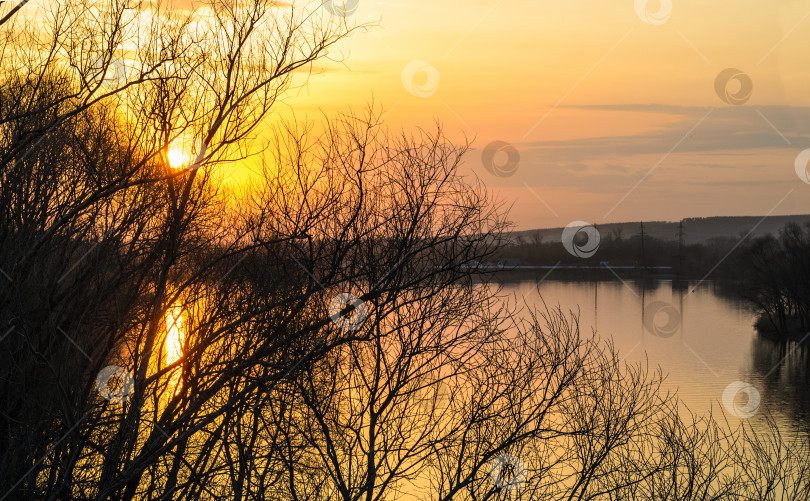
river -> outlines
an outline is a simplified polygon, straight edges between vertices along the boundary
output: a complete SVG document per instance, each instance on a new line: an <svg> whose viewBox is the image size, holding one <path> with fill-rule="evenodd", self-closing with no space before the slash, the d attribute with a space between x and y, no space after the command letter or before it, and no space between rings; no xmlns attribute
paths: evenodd
<svg viewBox="0 0 810 501"><path fill-rule="evenodd" d="M779 343L762 338L754 328L755 314L745 301L724 290L718 282L687 283L668 280L652 281L601 281L595 282L542 280L505 283L503 291L527 306L543 309L543 303L579 312L581 330L588 334L592 328L600 337L612 339L621 357L630 362L648 361L652 367L660 366L667 377L665 389L676 390L684 403L694 412L718 411L721 407L731 419L761 419L769 412L781 426L810 428L810 380L808 376L808 351L803 343Z"/></svg>

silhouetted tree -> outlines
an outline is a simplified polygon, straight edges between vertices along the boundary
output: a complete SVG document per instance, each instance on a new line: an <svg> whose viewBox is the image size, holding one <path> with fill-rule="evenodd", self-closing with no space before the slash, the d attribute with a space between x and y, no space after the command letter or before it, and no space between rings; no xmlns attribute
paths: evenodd
<svg viewBox="0 0 810 501"><path fill-rule="evenodd" d="M236 189L223 182L223 171L249 155L252 140L279 99L341 40L357 29L316 3L299 6L264 0L212 2L186 11L126 0L39 5L37 18L25 17L24 1L0 6L3 60L0 72L0 308L0 497L18 499L389 499L407 491L438 499L546 498L555 499L753 499L774 483L791 481L797 496L807 483L807 455L792 457L786 467L773 466L786 456L777 443L727 430L710 418L686 420L674 399L660 391L661 375L642 366L625 364L610 346L580 334L577 319L560 311L522 312L503 301L494 285L479 281L477 264L493 258L507 226L499 206L457 173L467 146L452 144L441 132L387 133L374 110L328 118L323 125L276 121L252 184Z"/></svg>
<svg viewBox="0 0 810 501"><path fill-rule="evenodd" d="M804 229L795 224L787 224L777 237L769 236L757 238L745 247L740 260L745 279L744 296L754 304L760 316L757 326L765 332L775 332L778 336L787 337L806 334L810 329L810 225Z"/></svg>

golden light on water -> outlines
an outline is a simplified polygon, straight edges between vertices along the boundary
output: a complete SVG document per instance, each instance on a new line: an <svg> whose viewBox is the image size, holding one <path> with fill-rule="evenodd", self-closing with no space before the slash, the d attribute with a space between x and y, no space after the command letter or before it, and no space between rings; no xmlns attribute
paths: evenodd
<svg viewBox="0 0 810 501"><path fill-rule="evenodd" d="M183 353L182 349L184 340L182 312L180 306L173 306L167 311L166 316L167 333L166 344L166 364L169 365L174 363L182 357Z"/></svg>
<svg viewBox="0 0 810 501"><path fill-rule="evenodd" d="M177 362L183 356L184 330L182 311L179 306L171 306L166 313L166 357L165 362L167 366ZM173 370L170 375L169 386L172 393L176 395L181 390L181 370Z"/></svg>

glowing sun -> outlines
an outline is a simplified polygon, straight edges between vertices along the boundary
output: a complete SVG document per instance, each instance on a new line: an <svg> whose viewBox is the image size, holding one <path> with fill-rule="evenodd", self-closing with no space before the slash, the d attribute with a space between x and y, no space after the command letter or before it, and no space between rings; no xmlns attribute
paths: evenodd
<svg viewBox="0 0 810 501"><path fill-rule="evenodd" d="M167 156L170 166L175 169L183 167L190 159L190 155L186 154L180 146L173 146L168 150Z"/></svg>
<svg viewBox="0 0 810 501"><path fill-rule="evenodd" d="M205 154L205 144L195 136L191 135L181 135L171 142L168 148L167 155L168 162L171 168L178 169L191 166L194 162L198 162Z"/></svg>

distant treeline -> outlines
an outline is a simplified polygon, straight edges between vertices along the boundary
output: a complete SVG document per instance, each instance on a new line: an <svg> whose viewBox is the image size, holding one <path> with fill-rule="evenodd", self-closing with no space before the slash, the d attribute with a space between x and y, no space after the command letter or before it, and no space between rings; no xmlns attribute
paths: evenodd
<svg viewBox="0 0 810 501"><path fill-rule="evenodd" d="M565 266L603 267L605 271L591 270L590 274L610 274L611 269L622 275L630 273L626 267L631 266L638 268L637 272L644 272L646 267L649 273L678 275L682 278L702 278L711 271L712 278L739 278L739 270L727 263L729 255L744 235L737 238L717 237L707 239L705 243L689 244L676 240L666 240L638 234L625 236L622 231L614 231L601 236L598 250L590 257L577 256L569 252L560 241L546 241L539 232L520 235L507 245L501 247L497 255L498 263L508 268L514 266L559 266L555 273L570 273ZM585 243L586 235L580 234L582 241L575 238L574 243L581 246Z"/></svg>

